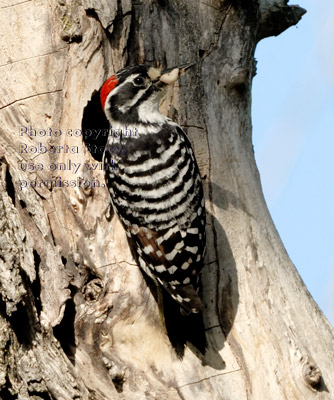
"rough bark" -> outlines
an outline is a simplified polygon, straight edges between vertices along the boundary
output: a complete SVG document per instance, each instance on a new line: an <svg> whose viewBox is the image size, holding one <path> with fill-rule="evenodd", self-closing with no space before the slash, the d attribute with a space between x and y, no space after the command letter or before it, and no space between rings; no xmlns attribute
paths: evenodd
<svg viewBox="0 0 334 400"><path fill-rule="evenodd" d="M196 399L331 399L334 392L334 337L332 328L311 297L287 255L273 224L264 200L251 142L251 83L255 72L254 51L258 41L270 35L276 35L299 20L305 10L278 0L243 1L147 0L62 0L36 1L1 0L0 11L1 53L0 141L1 173L0 211L1 246L0 261L0 397L7 399ZM131 256L123 229L111 210L102 170L91 170L84 164L96 162L102 157L87 150L93 138L81 135L81 128L99 126L98 91L106 78L125 65L156 62L170 66L196 61L196 66L168 93L162 109L182 125L192 141L203 178L206 195L208 249L202 279L208 349L204 357L188 347L182 361L175 356L164 330L156 302ZM57 152L41 152L38 146L64 146ZM75 187L66 187L66 181L75 180ZM37 145L36 152L23 152ZM88 187L94 180L101 187ZM100 136L94 142L104 145Z"/></svg>

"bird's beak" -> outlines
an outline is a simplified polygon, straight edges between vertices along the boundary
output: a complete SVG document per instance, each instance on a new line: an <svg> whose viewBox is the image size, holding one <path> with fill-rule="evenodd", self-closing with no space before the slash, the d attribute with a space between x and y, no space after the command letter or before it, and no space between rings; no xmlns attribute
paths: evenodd
<svg viewBox="0 0 334 400"><path fill-rule="evenodd" d="M173 84L178 80L179 76L183 75L188 69L195 65L195 63L189 63L176 67L170 68L163 70L158 73L156 69L152 70L152 77L150 73L149 73L151 77L152 80L156 86L160 88L166 85L169 85Z"/></svg>

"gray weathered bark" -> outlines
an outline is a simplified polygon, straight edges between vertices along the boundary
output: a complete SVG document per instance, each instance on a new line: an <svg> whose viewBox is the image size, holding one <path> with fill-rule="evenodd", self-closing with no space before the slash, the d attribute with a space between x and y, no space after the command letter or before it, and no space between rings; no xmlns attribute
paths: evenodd
<svg viewBox="0 0 334 400"><path fill-rule="evenodd" d="M334 392L334 337L332 328L311 297L288 257L272 222L263 197L251 141L251 83L255 72L254 51L258 41L270 35L277 35L300 19L305 11L297 6L288 6L284 0L209 0L202 2L191 0L81 0L38 0L32 1L2 0L0 10L1 54L0 152L1 162L0 222L1 235L0 272L0 397L6 399L193 399L331 399ZM80 130L87 115L95 123L91 106L96 104L96 94L106 78L125 65L158 62L170 66L196 61L196 66L168 94L161 108L182 125L192 141L204 180L206 195L208 250L202 278L208 350L204 357L188 347L182 362L175 356L164 330L156 303L132 259L122 227L111 211L102 170L90 170L85 163L97 162L87 150ZM40 146L64 146L56 152L46 151ZM88 187L94 180L101 187Z"/></svg>

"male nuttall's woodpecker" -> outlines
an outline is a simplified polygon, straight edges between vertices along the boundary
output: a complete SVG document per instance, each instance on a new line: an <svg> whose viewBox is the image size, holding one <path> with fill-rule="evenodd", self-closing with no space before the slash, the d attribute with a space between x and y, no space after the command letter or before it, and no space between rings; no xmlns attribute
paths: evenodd
<svg viewBox="0 0 334 400"><path fill-rule="evenodd" d="M178 332L182 318L186 321L184 325L189 325L191 318L202 320L202 303L197 292L199 274L204 262L205 240L205 209L202 184L199 171L190 142L180 126L159 112L159 101L166 85L175 83L180 75L192 65L187 65L164 70L140 65L125 68L110 77L104 84L101 90L101 104L111 127L103 159L107 184L114 208L124 226L132 250L142 270L162 289L163 295L179 314L173 323L179 325L170 329L168 319L173 320L173 315L166 316L166 307L164 303L164 312L167 331L173 345L182 357L185 341L190 340L201 352L205 351L205 337L203 325L194 329L203 329L200 340L192 339L185 334ZM119 168L109 168L115 162ZM173 340L172 335L184 336ZM123 150L115 153L115 146Z"/></svg>

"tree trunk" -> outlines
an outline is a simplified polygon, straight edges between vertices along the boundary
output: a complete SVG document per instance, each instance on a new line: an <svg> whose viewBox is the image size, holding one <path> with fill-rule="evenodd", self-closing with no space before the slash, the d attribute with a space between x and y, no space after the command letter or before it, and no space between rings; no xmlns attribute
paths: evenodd
<svg viewBox="0 0 334 400"><path fill-rule="evenodd" d="M255 70L254 51L258 41L268 36L277 35L300 19L305 10L281 0L206 0L99 0L2 0L0 8L1 54L0 155L1 161L0 234L0 397L4 399L143 399L147 400L198 399L331 399L334 392L334 337L332 328L313 300L288 257L270 217L263 196L251 142L251 85ZM95 146L103 147L106 135L81 130L104 125L98 101L98 92L105 79L123 66L142 63L160 63L168 67L187 62L197 63L169 93L160 108L184 128L193 144L203 179L206 196L208 250L202 276L202 293L208 348L204 357L189 345L182 361L177 358L166 335L156 301L131 256L123 228L111 209L100 162L101 154Z"/></svg>

